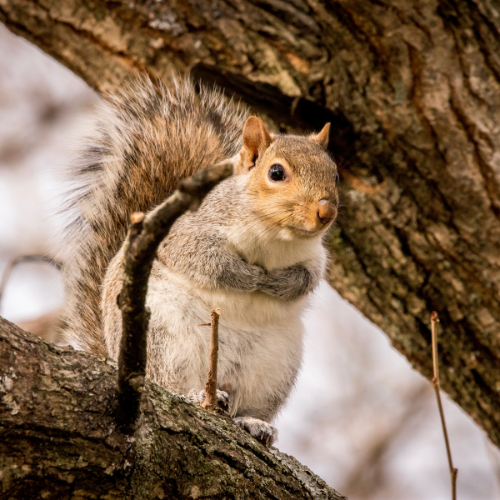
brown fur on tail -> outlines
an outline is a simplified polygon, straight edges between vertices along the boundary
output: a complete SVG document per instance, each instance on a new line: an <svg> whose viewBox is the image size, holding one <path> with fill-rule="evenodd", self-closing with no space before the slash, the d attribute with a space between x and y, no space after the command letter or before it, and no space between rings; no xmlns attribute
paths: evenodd
<svg viewBox="0 0 500 500"><path fill-rule="evenodd" d="M64 231L64 247L69 257L65 263L65 279L68 299L64 318L66 326L63 337L74 346L101 356L106 355L101 329L101 285L107 266L120 247L126 236L130 214L138 211L147 212L166 198L180 179L191 175L198 170L235 155L241 148L240 138L245 119L245 110L228 101L220 92L203 88L198 95L192 83L185 78L169 89L162 85L156 87L147 79L140 79L100 106L93 131L81 151L79 163L68 173L72 187L65 209L69 214L70 220Z"/></svg>

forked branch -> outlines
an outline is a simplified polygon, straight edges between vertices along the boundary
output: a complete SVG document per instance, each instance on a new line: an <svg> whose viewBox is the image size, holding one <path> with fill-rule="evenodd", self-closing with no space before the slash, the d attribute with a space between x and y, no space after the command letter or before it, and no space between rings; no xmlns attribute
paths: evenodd
<svg viewBox="0 0 500 500"><path fill-rule="evenodd" d="M131 216L131 225L126 245L123 266L123 286L118 298L118 304L122 314L122 335L118 362L119 366L118 379L118 401L116 411L116 419L122 427L127 428L134 426L140 414L140 402L146 372L147 352L147 335L150 313L145 305L148 281L157 249L176 220L188 209L196 210L210 190L221 181L232 175L233 167L230 162L224 162L198 172L193 176L180 182L176 191L162 204L149 214L136 213Z"/></svg>

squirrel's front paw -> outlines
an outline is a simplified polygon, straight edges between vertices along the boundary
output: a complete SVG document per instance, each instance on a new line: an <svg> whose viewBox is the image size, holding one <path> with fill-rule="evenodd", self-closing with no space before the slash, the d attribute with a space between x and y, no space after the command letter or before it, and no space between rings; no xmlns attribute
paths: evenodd
<svg viewBox="0 0 500 500"><path fill-rule="evenodd" d="M276 428L270 424L257 418L249 417L237 417L233 419L235 423L248 432L253 437L261 442L268 447L272 445L276 440L278 436L278 432Z"/></svg>
<svg viewBox="0 0 500 500"><path fill-rule="evenodd" d="M200 404L205 399L206 395L205 390L197 391L196 389L192 389L188 394L187 399L191 402L196 404ZM227 411L229 406L229 396L227 392L223 391L217 390L217 394L218 406L222 408L223 410Z"/></svg>

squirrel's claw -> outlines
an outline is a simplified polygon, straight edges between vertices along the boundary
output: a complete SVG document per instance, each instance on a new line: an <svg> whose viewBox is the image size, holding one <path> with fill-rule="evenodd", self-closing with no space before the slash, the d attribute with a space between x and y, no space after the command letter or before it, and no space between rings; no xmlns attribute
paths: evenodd
<svg viewBox="0 0 500 500"><path fill-rule="evenodd" d="M253 437L259 441L267 447L270 447L276 440L278 436L278 430L272 425L259 419L251 417L237 417L233 419L236 424L246 431Z"/></svg>

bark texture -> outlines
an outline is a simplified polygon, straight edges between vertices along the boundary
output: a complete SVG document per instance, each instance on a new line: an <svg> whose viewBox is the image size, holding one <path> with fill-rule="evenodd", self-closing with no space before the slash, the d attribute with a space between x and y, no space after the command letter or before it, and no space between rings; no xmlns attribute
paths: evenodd
<svg viewBox="0 0 500 500"><path fill-rule="evenodd" d="M294 459L273 449L266 449L226 417L203 410L147 381L142 398L142 417L137 429L132 435L124 434L117 428L113 412L116 401L117 368L114 362L93 357L66 347L61 348L46 342L0 318L0 499L104 499L109 500L174 498L179 499L215 498L236 499L345 499Z"/></svg>
<svg viewBox="0 0 500 500"><path fill-rule="evenodd" d="M500 445L500 219L500 6L494 0L289 0L188 0L154 1L0 0L0 18L11 30L27 38L81 76L98 91L110 90L138 70L168 80L174 71L190 70L195 77L217 82L273 118L281 128L318 129L327 121L332 121L331 148L337 159L348 158L341 173L345 189L343 214L329 241L332 258L329 281L338 291L384 331L415 368L431 378L430 310L438 311L441 322L440 346L443 389L486 430L493 442Z"/></svg>

